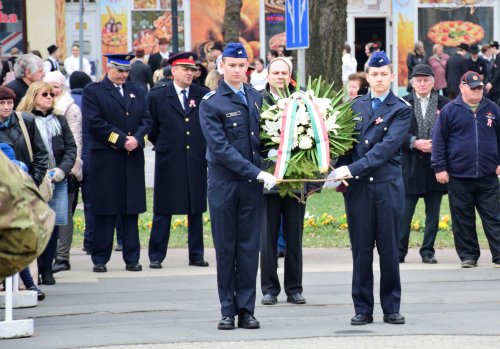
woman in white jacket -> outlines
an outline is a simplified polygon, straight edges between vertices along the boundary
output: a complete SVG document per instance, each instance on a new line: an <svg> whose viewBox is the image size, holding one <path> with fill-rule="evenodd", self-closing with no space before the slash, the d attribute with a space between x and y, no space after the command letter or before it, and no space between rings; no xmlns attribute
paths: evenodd
<svg viewBox="0 0 500 349"><path fill-rule="evenodd" d="M65 84L66 80L63 74L57 70L46 74L44 81L51 85L56 96L54 109L54 113L65 117L73 134L77 147L77 158L74 166L68 179L68 224L60 227L56 258L52 268L53 273L70 269L69 257L73 236L73 216L78 196L79 183L82 179L82 162L81 158L82 144L82 115L80 109L73 99Z"/></svg>

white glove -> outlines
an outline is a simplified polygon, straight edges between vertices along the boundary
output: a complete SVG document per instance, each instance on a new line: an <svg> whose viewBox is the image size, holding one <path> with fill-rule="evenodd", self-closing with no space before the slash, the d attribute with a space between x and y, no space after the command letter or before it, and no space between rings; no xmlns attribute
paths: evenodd
<svg viewBox="0 0 500 349"><path fill-rule="evenodd" d="M325 181L323 188L337 188L341 183L341 181L335 181L331 180L329 181ZM336 178L334 175L334 171L332 171L327 177L327 179L332 179Z"/></svg>
<svg viewBox="0 0 500 349"><path fill-rule="evenodd" d="M347 166L342 166L338 168L336 168L333 172L333 178L337 178L350 177L352 176L350 171Z"/></svg>
<svg viewBox="0 0 500 349"><path fill-rule="evenodd" d="M257 180L265 182L264 183L264 187L268 190L269 190L275 186L277 181L276 177L275 177L269 173L265 172L266 171L261 171L257 177Z"/></svg>
<svg viewBox="0 0 500 349"><path fill-rule="evenodd" d="M65 173L59 168L55 168L50 171L53 171L54 173L52 176L52 181L54 182L58 182L62 181L65 177Z"/></svg>

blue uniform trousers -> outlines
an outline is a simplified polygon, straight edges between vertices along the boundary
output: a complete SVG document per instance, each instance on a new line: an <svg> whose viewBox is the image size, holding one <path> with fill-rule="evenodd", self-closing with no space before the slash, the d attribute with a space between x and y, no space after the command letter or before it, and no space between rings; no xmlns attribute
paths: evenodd
<svg viewBox="0 0 500 349"><path fill-rule="evenodd" d="M150 237L148 253L150 262L157 261L161 263L166 257L170 233L172 215L154 215L151 233ZM188 216L188 239L189 261L197 261L204 258L203 230L202 214L193 214Z"/></svg>
<svg viewBox="0 0 500 349"><path fill-rule="evenodd" d="M377 250L380 257L380 300L384 314L398 313L400 306L401 290L399 270L398 245L399 241L398 236L403 213L404 189L402 177L390 181L374 183L358 182L351 181L346 197L346 207L348 223L352 246L353 262L352 296L356 314L372 314L374 305L373 251L376 243Z"/></svg>
<svg viewBox="0 0 500 349"><path fill-rule="evenodd" d="M218 293L221 305L222 316L233 316L246 312L254 314L256 294L256 280L258 267L261 213L263 202L263 185L254 180L250 181L236 181L208 179L208 198L213 238L216 253Z"/></svg>
<svg viewBox="0 0 500 349"><path fill-rule="evenodd" d="M92 246L92 260L94 264L106 264L109 260L111 256L113 245L113 240L117 219L117 215L104 215L94 214L94 220L95 228ZM120 214L120 218L122 226L123 238L123 258L126 264L134 263L138 263L140 254L140 247L138 227L138 214Z"/></svg>

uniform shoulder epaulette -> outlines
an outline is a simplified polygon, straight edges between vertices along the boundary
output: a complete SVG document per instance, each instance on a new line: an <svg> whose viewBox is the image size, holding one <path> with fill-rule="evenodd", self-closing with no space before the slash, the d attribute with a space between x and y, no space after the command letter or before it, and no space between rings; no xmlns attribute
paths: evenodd
<svg viewBox="0 0 500 349"><path fill-rule="evenodd" d="M406 105L411 107L412 105L407 101L403 98L402 97L398 97L401 101L405 103Z"/></svg>
<svg viewBox="0 0 500 349"><path fill-rule="evenodd" d="M152 91L160 89L166 87L166 83L165 83L163 84L162 84L155 86L152 88L151 88L149 92L153 92Z"/></svg>
<svg viewBox="0 0 500 349"><path fill-rule="evenodd" d="M209 92L201 99L206 100L207 100L215 94L216 94L216 90L213 90Z"/></svg>

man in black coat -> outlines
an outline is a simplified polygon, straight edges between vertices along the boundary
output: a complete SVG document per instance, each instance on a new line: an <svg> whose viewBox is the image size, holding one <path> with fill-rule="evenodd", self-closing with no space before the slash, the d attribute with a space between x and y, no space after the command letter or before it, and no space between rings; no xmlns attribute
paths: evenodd
<svg viewBox="0 0 500 349"><path fill-rule="evenodd" d="M434 243L437 235L441 202L443 194L447 191L447 186L437 182L431 165L432 135L433 127L441 109L449 102L448 98L440 95L433 89L434 83L434 76L432 68L424 63L414 66L411 77L413 92L403 97L413 106L413 114L409 130L402 145L403 151L402 163L403 179L405 186L405 203L399 243L399 260L402 264L407 256L411 226L411 221L419 198L424 198L426 215L424 236L420 252L423 263L433 264L438 262L435 257Z"/></svg>
<svg viewBox="0 0 500 349"><path fill-rule="evenodd" d="M25 95L30 85L34 82L42 80L45 75L44 70L44 64L41 58L32 54L25 54L19 57L14 67L15 79L5 85L7 87L13 90L16 96L16 99L14 105L14 109L16 109L18 104Z"/></svg>
<svg viewBox="0 0 500 349"><path fill-rule="evenodd" d="M468 61L466 57L465 57L469 51L469 45L462 43L458 46L457 52L448 60L445 70L445 75L447 83L448 98L453 99L459 94L459 86L461 77L468 71Z"/></svg>
<svg viewBox="0 0 500 349"><path fill-rule="evenodd" d="M479 55L480 50L477 44L470 45L470 52L471 56L468 60L468 71L474 71L480 75L485 84L489 80L489 73L488 64L485 58Z"/></svg>
<svg viewBox="0 0 500 349"><path fill-rule="evenodd" d="M153 77L150 67L144 63L143 59L145 54L143 49L136 49L136 56L134 61L131 66L131 69L129 73L128 80L133 82L142 87L146 92L154 86Z"/></svg>
<svg viewBox="0 0 500 349"><path fill-rule="evenodd" d="M188 214L188 235L189 265L204 267L210 265L204 259L203 230L202 214L207 210L207 165L205 157L206 149L206 143L200 127L198 107L202 98L210 90L202 86L192 83L197 55L192 52L184 52L171 57L168 63L172 65L173 81L169 81L165 85L154 88L148 96L149 109L153 122L153 127L148 137L154 145L155 153L154 215L148 251L151 268L158 269L166 256L169 238L172 215L177 214Z"/></svg>
<svg viewBox="0 0 500 349"><path fill-rule="evenodd" d="M139 271L143 269L139 262L140 248L138 226L138 214L146 211L146 202L144 160L144 138L152 127L144 90L133 83L126 81L130 67L130 60L134 55L107 55L109 72L101 82L91 84L84 88L82 114L88 119L91 143L89 171L89 188L91 207L94 214L95 230L92 248L92 260L94 264L93 272L107 272L106 264L111 256L117 214L120 215L123 234L123 257L128 271Z"/></svg>
<svg viewBox="0 0 500 349"><path fill-rule="evenodd" d="M500 105L500 55L499 44L497 41L493 41L489 43L493 51L494 62L493 63L493 69L490 74L490 78L489 82L485 85L485 89L487 93L486 97L490 99Z"/></svg>
<svg viewBox="0 0 500 349"><path fill-rule="evenodd" d="M148 61L148 63L150 67L153 75L155 71L161 67L161 63L163 59L167 60L170 56L170 52L169 54L168 49L169 41L165 38L160 38L158 43L159 45L159 52L153 54L149 56Z"/></svg>

